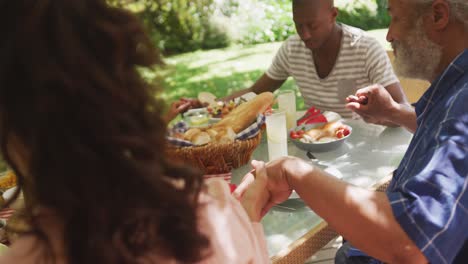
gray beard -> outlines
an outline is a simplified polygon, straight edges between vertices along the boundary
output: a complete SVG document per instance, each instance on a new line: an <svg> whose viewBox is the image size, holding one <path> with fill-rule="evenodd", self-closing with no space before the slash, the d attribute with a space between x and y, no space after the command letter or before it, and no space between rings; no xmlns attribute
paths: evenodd
<svg viewBox="0 0 468 264"><path fill-rule="evenodd" d="M409 31L406 38L402 41L393 41L392 44L393 49L397 51L397 55L395 58L395 70L398 76L409 78L413 78L431 81L434 76L436 70L440 63L442 56L442 48L428 38L424 31L422 17L416 21L414 29Z"/></svg>

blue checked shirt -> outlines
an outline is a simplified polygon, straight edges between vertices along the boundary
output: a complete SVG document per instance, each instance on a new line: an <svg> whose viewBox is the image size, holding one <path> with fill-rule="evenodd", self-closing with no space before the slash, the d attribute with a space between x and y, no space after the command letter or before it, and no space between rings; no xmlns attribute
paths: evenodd
<svg viewBox="0 0 468 264"><path fill-rule="evenodd" d="M387 191L387 195L397 221L426 257L430 263L468 263L467 255L468 247L468 176L468 50L464 50L450 65L440 77L436 80L415 105L418 127L403 159L399 166ZM352 248L348 255L358 255Z"/></svg>

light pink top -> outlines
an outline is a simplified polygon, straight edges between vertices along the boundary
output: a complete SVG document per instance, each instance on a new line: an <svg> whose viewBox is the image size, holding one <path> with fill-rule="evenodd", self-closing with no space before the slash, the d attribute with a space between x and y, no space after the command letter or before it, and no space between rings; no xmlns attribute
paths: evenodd
<svg viewBox="0 0 468 264"><path fill-rule="evenodd" d="M217 179L207 180L207 192L201 195L199 200L206 205L201 206L200 219L200 230L210 238L212 256L200 262L204 264L218 263L231 264L245 264L270 263L265 243L263 229L260 223L252 223L241 205L230 193L229 187L225 181ZM0 263L10 263L21 264L38 263L42 258L41 249L38 245L39 241L34 236L24 236L16 241L12 246L0 259ZM61 225L53 224L49 224L49 228L45 230L49 235L57 258L56 263L65 264L59 236L58 231ZM163 258L159 256L150 254L138 263L176 263L176 260Z"/></svg>

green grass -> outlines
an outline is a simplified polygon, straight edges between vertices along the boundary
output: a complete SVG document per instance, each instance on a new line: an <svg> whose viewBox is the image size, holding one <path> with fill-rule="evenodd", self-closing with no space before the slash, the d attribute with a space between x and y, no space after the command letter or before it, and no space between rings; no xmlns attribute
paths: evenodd
<svg viewBox="0 0 468 264"><path fill-rule="evenodd" d="M187 53L171 57L165 59L166 66L158 73L158 77L162 78L165 89L162 96L167 102L171 102L183 97L188 97L195 98L202 91L208 91L220 98L230 94L235 91L249 87L262 75L269 66L274 56L282 43L277 42L244 47L234 46L229 48ZM304 103L299 91L294 81L290 78L279 90L291 89L296 91L297 99L297 109L304 109ZM384 29L368 31L386 48L390 48L385 39L387 30ZM148 78L154 77L153 73L145 72Z"/></svg>
<svg viewBox="0 0 468 264"><path fill-rule="evenodd" d="M269 66L276 52L282 44L278 42L244 47L238 46L207 51L199 51L171 57L165 59L166 65L165 69L161 72L165 89L163 96L169 102L176 100L181 97L197 97L198 93L202 91L210 92L220 98L230 94L235 91L250 87L265 71ZM284 84L281 90L289 89L298 90L292 78ZM303 108L303 101L298 93L299 105Z"/></svg>

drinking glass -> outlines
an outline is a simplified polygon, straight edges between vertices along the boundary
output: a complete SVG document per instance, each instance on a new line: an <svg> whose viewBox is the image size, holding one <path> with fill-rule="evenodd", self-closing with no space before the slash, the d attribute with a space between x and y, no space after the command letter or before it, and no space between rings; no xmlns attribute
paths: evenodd
<svg viewBox="0 0 468 264"><path fill-rule="evenodd" d="M266 113L266 124L267 136L268 150L269 160L271 161L280 157L286 156L288 155L287 146L287 136L286 115L284 111L274 110L270 113Z"/></svg>
<svg viewBox="0 0 468 264"><path fill-rule="evenodd" d="M278 106L279 110L284 111L286 115L287 131L288 129L288 131L296 126L296 97L294 91L290 90L282 92L277 95Z"/></svg>

